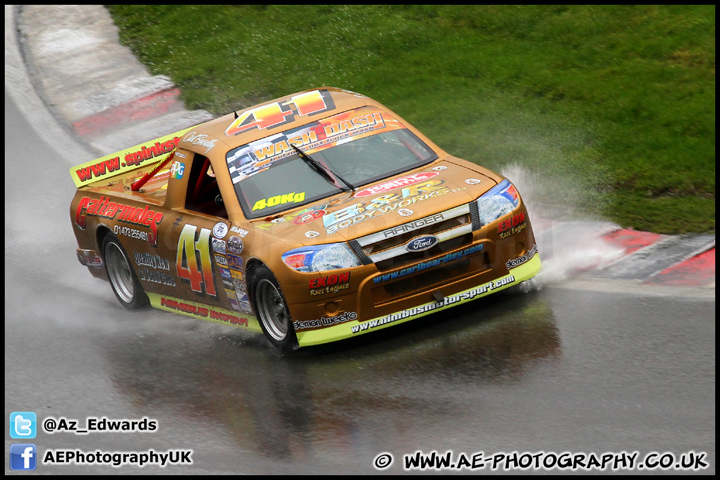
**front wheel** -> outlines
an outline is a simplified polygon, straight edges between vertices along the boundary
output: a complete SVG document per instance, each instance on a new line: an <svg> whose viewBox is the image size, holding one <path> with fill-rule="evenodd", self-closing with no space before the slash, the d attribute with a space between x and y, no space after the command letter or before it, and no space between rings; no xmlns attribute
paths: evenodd
<svg viewBox="0 0 720 480"><path fill-rule="evenodd" d="M277 281L268 268L264 266L259 266L254 276L253 287L253 300L263 333L273 345L283 351L289 351L298 349L297 338L285 300Z"/></svg>
<svg viewBox="0 0 720 480"><path fill-rule="evenodd" d="M103 257L105 262L107 274L114 292L121 304L128 309L137 309L148 305L149 301L132 268L126 252L115 235L109 232L103 240L102 247Z"/></svg>

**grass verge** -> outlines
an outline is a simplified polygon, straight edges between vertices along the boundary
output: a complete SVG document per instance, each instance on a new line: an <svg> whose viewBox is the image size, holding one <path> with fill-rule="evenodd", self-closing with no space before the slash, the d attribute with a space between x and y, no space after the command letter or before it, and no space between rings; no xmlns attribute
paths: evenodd
<svg viewBox="0 0 720 480"><path fill-rule="evenodd" d="M153 74L168 75L180 87L188 109L204 108L218 115L301 90L327 85L349 89L375 98L411 122L448 152L498 171L519 165L549 188L543 197L560 207L572 205L572 215L601 217L625 227L661 233L715 232L715 9L714 5L684 6L394 6L372 5L189 6L119 5L108 7L120 31L121 42L128 45Z"/></svg>

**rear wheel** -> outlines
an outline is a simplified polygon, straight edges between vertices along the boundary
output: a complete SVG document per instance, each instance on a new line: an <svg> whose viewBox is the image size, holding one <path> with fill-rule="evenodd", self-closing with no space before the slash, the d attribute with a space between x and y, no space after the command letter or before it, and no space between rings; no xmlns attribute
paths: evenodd
<svg viewBox="0 0 720 480"><path fill-rule="evenodd" d="M274 346L284 351L289 351L298 349L297 338L285 300L277 281L268 268L263 265L258 267L255 273L253 283L253 300L260 324L264 334Z"/></svg>
<svg viewBox="0 0 720 480"><path fill-rule="evenodd" d="M117 238L114 234L110 233L103 240L102 251L108 277L115 295L123 306L128 309L135 309L143 307L149 304L148 298L138 280L130 264L127 254Z"/></svg>

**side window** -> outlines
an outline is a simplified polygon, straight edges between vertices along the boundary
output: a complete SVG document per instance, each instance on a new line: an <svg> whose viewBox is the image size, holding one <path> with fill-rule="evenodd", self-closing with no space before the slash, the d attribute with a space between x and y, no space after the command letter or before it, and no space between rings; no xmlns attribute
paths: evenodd
<svg viewBox="0 0 720 480"><path fill-rule="evenodd" d="M191 210L201 213L220 217L229 218L223 202L218 184L209 159L203 155L195 154L192 164L188 185L185 208Z"/></svg>

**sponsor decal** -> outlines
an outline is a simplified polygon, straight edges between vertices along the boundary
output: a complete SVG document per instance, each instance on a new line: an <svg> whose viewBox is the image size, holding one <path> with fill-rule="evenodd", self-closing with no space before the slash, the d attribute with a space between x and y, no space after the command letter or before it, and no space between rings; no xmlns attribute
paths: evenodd
<svg viewBox="0 0 720 480"><path fill-rule="evenodd" d="M175 137L171 140L169 140L162 143L158 142L149 147L143 146L137 151L128 153L124 157L124 162L121 163L121 166L138 166L143 162L165 154L168 154L174 150L178 143L178 137Z"/></svg>
<svg viewBox="0 0 720 480"><path fill-rule="evenodd" d="M315 238L320 235L319 232L315 231L309 231L305 233L305 236L308 238Z"/></svg>
<svg viewBox="0 0 720 480"><path fill-rule="evenodd" d="M248 326L248 319L239 317L216 310L212 308L197 305L167 298L161 296L160 306L169 309L192 315L200 318L216 320L235 325Z"/></svg>
<svg viewBox="0 0 720 480"><path fill-rule="evenodd" d="M215 260L217 265L228 267L228 261L225 256L219 255L214 255Z"/></svg>
<svg viewBox="0 0 720 480"><path fill-rule="evenodd" d="M404 277L410 275L448 263L456 261L483 250L485 245L480 244L458 252L450 253L440 258L425 262L394 272L377 276L373 278L373 283L378 284Z"/></svg>
<svg viewBox="0 0 720 480"><path fill-rule="evenodd" d="M277 224L284 223L286 221L285 218L280 217L272 220L271 221L272 224Z"/></svg>
<svg viewBox="0 0 720 480"><path fill-rule="evenodd" d="M343 312L343 313L334 317L321 317L320 319L304 321L297 321L293 322L293 325L296 330L300 330L313 328L326 327L354 320L358 317L356 312Z"/></svg>
<svg viewBox="0 0 720 480"><path fill-rule="evenodd" d="M257 201L253 206L252 211L259 210L289 203L302 203L305 199L305 192L297 193L293 192L287 194L274 196L267 199L262 199Z"/></svg>
<svg viewBox="0 0 720 480"><path fill-rule="evenodd" d="M500 238L503 239L515 234L522 232L527 226L528 225L524 222L519 225L511 228L513 229L503 232L499 234Z"/></svg>
<svg viewBox="0 0 720 480"><path fill-rule="evenodd" d="M137 239L149 242L149 236L148 232L139 230L133 228L116 225L113 230L116 235L125 236L133 239Z"/></svg>
<svg viewBox="0 0 720 480"><path fill-rule="evenodd" d="M402 216L410 216L414 213L412 210L406 209L401 209L397 212Z"/></svg>
<svg viewBox="0 0 720 480"><path fill-rule="evenodd" d="M211 238L212 248L213 252L223 255L227 254L226 253L226 241L215 238Z"/></svg>
<svg viewBox="0 0 720 480"><path fill-rule="evenodd" d="M248 230L243 229L239 227L234 226L230 228L230 232L237 233L240 237L244 238L249 232Z"/></svg>
<svg viewBox="0 0 720 480"><path fill-rule="evenodd" d="M261 162L268 160L280 155L291 154L297 153L291 146L301 148L318 142L317 132L311 131L295 136L287 138L279 137L276 141L261 147L253 152L258 161ZM258 167L266 165L264 164L257 164Z"/></svg>
<svg viewBox="0 0 720 480"><path fill-rule="evenodd" d="M268 136L245 145L234 148L226 154L227 165L233 183L237 183L268 168L275 162L297 156L294 146L308 153L332 147L344 141L348 141L370 135L381 129L397 129L404 128L397 120L370 107L362 107L355 110L347 111L337 115Z"/></svg>
<svg viewBox="0 0 720 480"><path fill-rule="evenodd" d="M86 225L86 215L95 216L125 222L134 225L150 228L150 233L141 231L124 231L118 226L115 227L115 233L129 236L135 238L141 238L156 246L158 239L157 231L163 217L163 213L150 210L149 206L139 207L135 207L119 203L112 202L110 198L102 196L99 200L94 198L86 197L81 198L76 209L75 216L75 223L77 227L84 230Z"/></svg>
<svg viewBox="0 0 720 480"><path fill-rule="evenodd" d="M315 124L317 126L303 133L287 132L273 136L263 141L254 142L252 154L256 160L250 162L254 169L266 167L273 161L293 155L297 153L292 146L307 149L311 149L376 129L385 128L385 122L381 113L375 112L368 114L346 119L340 117L336 123L326 123L327 119ZM233 160L241 157L233 157Z"/></svg>
<svg viewBox="0 0 720 480"><path fill-rule="evenodd" d="M384 121L382 114L378 112L368 114L356 117L348 120L344 120L334 124L328 124L324 126L324 132L327 139L331 139L331 137L340 136L344 138L355 135L360 132L366 132L373 129L386 127ZM339 139L332 138L331 142Z"/></svg>
<svg viewBox="0 0 720 480"><path fill-rule="evenodd" d="M481 180L479 179L466 179L465 182L466 183L469 185L475 185L481 183Z"/></svg>
<svg viewBox="0 0 720 480"><path fill-rule="evenodd" d="M509 275L489 282L464 292L446 297L440 302L433 302L404 310L376 319L354 325L350 327L353 334L362 332L398 321L428 313L434 310L448 306L460 302L469 301L480 295L485 294L495 289L509 285L517 281L513 275Z"/></svg>
<svg viewBox="0 0 720 480"><path fill-rule="evenodd" d="M209 139L207 134L199 134L194 131L188 133L184 136L182 141L194 145L199 145L206 148L205 154L208 153L211 149L215 147L215 143L218 139Z"/></svg>
<svg viewBox="0 0 720 480"><path fill-rule="evenodd" d="M435 166L437 167L433 167L432 170L437 171L443 171L447 169L447 166Z"/></svg>
<svg viewBox="0 0 720 480"><path fill-rule="evenodd" d="M318 209L313 207L308 211L304 211L299 214L292 222L296 225L301 225L312 222L318 218L322 217L326 212L323 207Z"/></svg>
<svg viewBox="0 0 720 480"><path fill-rule="evenodd" d="M180 136L190 129L185 129L173 134L158 138L150 142L143 143L115 153L71 168L70 173L77 188L104 178L126 172L139 167L145 162L150 161L154 163L162 160L175 149L180 140Z"/></svg>
<svg viewBox="0 0 720 480"><path fill-rule="evenodd" d="M230 279L233 277L232 276L229 269L223 267L219 267L221 278L226 279Z"/></svg>
<svg viewBox="0 0 720 480"><path fill-rule="evenodd" d="M244 265L242 257L237 256L228 254L227 259L227 266L231 269L242 270L244 269Z"/></svg>
<svg viewBox="0 0 720 480"><path fill-rule="evenodd" d="M232 236L228 241L227 247L229 252L235 255L240 255L244 248L243 242L240 238L236 236Z"/></svg>
<svg viewBox="0 0 720 480"><path fill-rule="evenodd" d="M171 178L176 179L182 179L184 174L185 169L185 165L181 162L175 161L172 165L170 170L171 174Z"/></svg>
<svg viewBox="0 0 720 480"><path fill-rule="evenodd" d="M238 299L238 303L240 307L240 311L248 315L253 315L252 307L250 303L246 294L244 296Z"/></svg>
<svg viewBox="0 0 720 480"><path fill-rule="evenodd" d="M227 225L223 222L219 222L214 226L212 231L214 236L218 238L223 238L227 235L229 230Z"/></svg>
<svg viewBox="0 0 720 480"><path fill-rule="evenodd" d="M439 197L463 189L452 189L444 185L444 180L435 179L427 182L418 184L403 188L399 192L382 195L364 203L355 204L323 216L323 223L327 233L331 234L355 224L395 211L400 211L415 203ZM412 214L412 210L407 210L404 214L408 215Z"/></svg>
<svg viewBox="0 0 720 480"><path fill-rule="evenodd" d="M133 253L134 259L137 265L141 266L145 266L157 269L160 269L170 271L170 261L159 256L148 253L143 253L135 251Z"/></svg>
<svg viewBox="0 0 720 480"><path fill-rule="evenodd" d="M337 198L325 204L311 206L298 211L293 212L283 216L283 221L291 221L296 225L303 225L311 222L325 215L329 207L342 202L342 198ZM266 229L272 227L272 223L280 223L272 221L268 223L256 223L255 228Z"/></svg>
<svg viewBox="0 0 720 480"><path fill-rule="evenodd" d="M344 283L346 284L341 284L329 286L319 289L310 289L310 293L312 296L337 293L350 287L350 283Z"/></svg>
<svg viewBox="0 0 720 480"><path fill-rule="evenodd" d="M344 272L339 274L335 274L310 280L308 287L313 288L322 287L328 285L334 285L340 283L345 283L349 282L350 272Z"/></svg>
<svg viewBox="0 0 720 480"><path fill-rule="evenodd" d="M170 275L163 272L153 270L149 270L145 268L138 269L139 280L149 282L175 287L176 285L174 278Z"/></svg>
<svg viewBox="0 0 720 480"><path fill-rule="evenodd" d="M521 212L506 220L499 222L498 227L498 232L501 233L510 230L514 227L516 227L525 222L526 219L525 212Z"/></svg>
<svg viewBox="0 0 720 480"><path fill-rule="evenodd" d="M410 252L418 252L430 249L438 243L439 239L434 235L425 235L423 236L417 237L409 241L405 246L406 250Z"/></svg>
<svg viewBox="0 0 720 480"><path fill-rule="evenodd" d="M438 175L438 172L421 172L409 176L391 180L365 189L356 193L353 197L363 197L377 194L416 184L427 180Z"/></svg>
<svg viewBox="0 0 720 480"><path fill-rule="evenodd" d="M515 259L508 260L506 263L506 268L509 270L517 267L525 263L531 259L537 252L537 246L536 244L523 255Z"/></svg>
<svg viewBox="0 0 720 480"><path fill-rule="evenodd" d="M102 257L92 250L81 250L76 250L78 261L83 265L89 267L99 268L104 266L104 261L103 263Z"/></svg>
<svg viewBox="0 0 720 480"><path fill-rule="evenodd" d="M308 288L312 291L311 294L315 295L328 292L324 291L326 287L333 287L337 285L347 285L349 288L350 272L343 272L343 273L326 276L309 280ZM315 289L317 293L312 293ZM347 288L346 286L341 289Z"/></svg>

